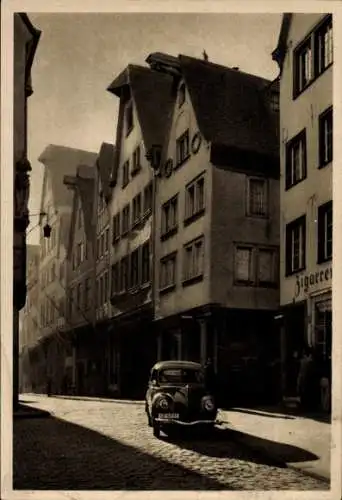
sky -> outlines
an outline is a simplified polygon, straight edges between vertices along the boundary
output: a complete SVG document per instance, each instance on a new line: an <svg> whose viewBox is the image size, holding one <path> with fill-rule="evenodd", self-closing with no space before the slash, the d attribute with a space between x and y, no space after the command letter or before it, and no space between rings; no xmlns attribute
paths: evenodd
<svg viewBox="0 0 342 500"><path fill-rule="evenodd" d="M42 32L32 69L33 94L28 100L28 153L32 166L30 199L29 206L32 214L39 213L44 168L37 159L47 145L54 144L67 146L98 152L102 142L114 143L117 123L118 99L105 89L129 63L145 65L145 59L152 52L163 52L176 56L180 54L201 58L204 48L210 61L232 67L237 66L243 71L271 79L278 75L278 67L270 56L277 43L281 21L281 14L181 13L27 13L34 26ZM39 233L34 229L28 236L28 243L38 243ZM34 217L30 229L39 221Z"/></svg>

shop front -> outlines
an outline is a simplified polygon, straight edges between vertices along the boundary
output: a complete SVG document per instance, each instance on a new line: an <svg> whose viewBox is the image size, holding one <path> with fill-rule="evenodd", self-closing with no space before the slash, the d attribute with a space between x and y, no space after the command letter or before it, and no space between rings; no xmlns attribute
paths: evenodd
<svg viewBox="0 0 342 500"><path fill-rule="evenodd" d="M282 306L282 358L283 380L283 397L298 397L298 379L303 358L308 352L311 360L310 379L314 387L312 389L314 405L325 411L330 411L331 388L332 321L332 294L331 290L332 272L332 266L330 265L318 266L311 272L302 274L288 280L293 287L291 302Z"/></svg>

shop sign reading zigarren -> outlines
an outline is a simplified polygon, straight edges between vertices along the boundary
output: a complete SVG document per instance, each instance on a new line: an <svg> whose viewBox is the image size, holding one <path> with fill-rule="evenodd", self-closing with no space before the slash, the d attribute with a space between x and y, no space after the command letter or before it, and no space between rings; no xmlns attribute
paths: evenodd
<svg viewBox="0 0 342 500"><path fill-rule="evenodd" d="M311 287L332 280L332 266L323 270L318 271L306 275L296 276L295 291L295 299L299 296L301 292L307 293Z"/></svg>

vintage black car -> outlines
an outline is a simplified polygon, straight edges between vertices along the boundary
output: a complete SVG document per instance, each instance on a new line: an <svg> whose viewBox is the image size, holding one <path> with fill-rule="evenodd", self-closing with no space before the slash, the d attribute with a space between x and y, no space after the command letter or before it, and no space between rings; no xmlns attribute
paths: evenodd
<svg viewBox="0 0 342 500"><path fill-rule="evenodd" d="M153 427L153 433L156 437L160 437L160 430L164 431L168 434L174 427L194 427L203 426L208 429L214 427L218 410L213 396L206 386L203 367L198 363L187 361L160 361L152 367L145 399L145 409L148 419L148 425Z"/></svg>

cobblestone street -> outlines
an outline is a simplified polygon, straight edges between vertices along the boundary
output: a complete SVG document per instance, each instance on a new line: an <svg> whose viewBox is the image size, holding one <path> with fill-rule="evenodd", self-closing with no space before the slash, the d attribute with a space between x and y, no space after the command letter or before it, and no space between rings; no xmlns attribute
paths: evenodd
<svg viewBox="0 0 342 500"><path fill-rule="evenodd" d="M195 437L173 440L159 440L153 437L151 429L147 426L143 403L139 402L108 402L73 400L31 396L26 398L35 407L51 411L53 416L49 418L23 419L14 420L14 458L13 473L15 489L51 489L64 490L102 489L197 490L215 489L242 490L306 490L329 489L327 484L275 463L248 448L234 441L234 431L227 428L217 430L212 436L204 438Z"/></svg>

